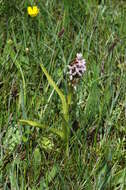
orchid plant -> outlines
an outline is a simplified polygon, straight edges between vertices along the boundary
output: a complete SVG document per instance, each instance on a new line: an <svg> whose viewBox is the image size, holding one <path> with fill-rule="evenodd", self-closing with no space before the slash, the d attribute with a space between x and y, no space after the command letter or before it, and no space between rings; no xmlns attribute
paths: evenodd
<svg viewBox="0 0 126 190"><path fill-rule="evenodd" d="M54 133L60 137L64 142L66 154L68 157L69 153L69 146L70 128L70 115L69 110L71 105L72 99L72 95L76 89L77 84L79 81L79 80L85 72L86 70L86 62L81 53L77 53L76 57L68 66L68 72L67 72L69 79L68 85L68 89L69 89L67 97L63 94L63 93L58 87L51 77L48 73L46 69L43 64L40 64L40 66L42 70L47 78L49 84L52 86L59 96L60 100L61 98L62 106L63 120L62 124L62 128L61 130L54 128L50 128L49 131L50 132ZM20 123L24 125L27 125L44 129L48 128L47 127L47 126L40 124L34 121L26 120L20 120Z"/></svg>

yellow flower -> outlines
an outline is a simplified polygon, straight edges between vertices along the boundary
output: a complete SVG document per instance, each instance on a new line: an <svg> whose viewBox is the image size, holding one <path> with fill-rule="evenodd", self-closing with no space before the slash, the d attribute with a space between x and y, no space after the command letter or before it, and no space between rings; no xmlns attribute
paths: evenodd
<svg viewBox="0 0 126 190"><path fill-rule="evenodd" d="M36 17L39 12L39 10L37 6L30 7L30 5L27 9L28 13L31 17Z"/></svg>

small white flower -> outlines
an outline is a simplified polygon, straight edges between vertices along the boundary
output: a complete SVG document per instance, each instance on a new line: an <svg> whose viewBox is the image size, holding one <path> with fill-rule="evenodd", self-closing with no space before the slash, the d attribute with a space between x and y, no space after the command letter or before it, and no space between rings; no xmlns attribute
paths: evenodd
<svg viewBox="0 0 126 190"><path fill-rule="evenodd" d="M74 79L73 78L72 74L71 76L70 74L70 80Z"/></svg>
<svg viewBox="0 0 126 190"><path fill-rule="evenodd" d="M81 53L77 53L77 55L76 55L78 60L82 60L83 58L82 54Z"/></svg>

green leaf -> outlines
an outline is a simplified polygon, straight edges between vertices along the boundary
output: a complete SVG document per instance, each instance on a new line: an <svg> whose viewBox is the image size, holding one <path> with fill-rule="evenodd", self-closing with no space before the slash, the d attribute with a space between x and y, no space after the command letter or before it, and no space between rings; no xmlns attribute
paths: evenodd
<svg viewBox="0 0 126 190"><path fill-rule="evenodd" d="M53 128L49 129L49 131L57 135L62 139L64 140L65 139L64 134L65 133L61 130L57 130L56 128Z"/></svg>
<svg viewBox="0 0 126 190"><path fill-rule="evenodd" d="M45 125L43 125L37 122L29 120L19 120L20 124L24 125L28 125L33 127L37 127L42 129L43 128L47 128L47 126ZM49 132L51 132L59 136L60 137L62 138L60 139L64 139L64 134L62 130L58 130L55 128L51 128L50 127Z"/></svg>
<svg viewBox="0 0 126 190"><path fill-rule="evenodd" d="M34 180L35 182L40 174L41 168L41 166L40 168L41 164L41 154L39 148L35 148L34 152L33 153L33 157L32 161L33 165L32 163L33 167L33 174Z"/></svg>
<svg viewBox="0 0 126 190"><path fill-rule="evenodd" d="M49 151L53 149L54 148L54 144L52 140L51 139L47 137L43 137L40 141L40 146L43 148L47 151Z"/></svg>
<svg viewBox="0 0 126 190"><path fill-rule="evenodd" d="M53 180L58 172L58 166L56 165L54 165L51 170L52 171L48 171L43 179L41 180L40 185L41 189L45 189L48 190L49 189L49 185Z"/></svg>
<svg viewBox="0 0 126 190"><path fill-rule="evenodd" d="M56 175L58 171L58 167L55 165L54 165L51 171L47 173L46 174L46 181L49 183L51 183L54 178Z"/></svg>
<svg viewBox="0 0 126 190"><path fill-rule="evenodd" d="M63 112L65 120L68 121L68 117L69 119L68 114L68 107L65 96L64 96L62 92L58 87L51 77L48 73L45 67L41 64L40 65L42 70L46 76L50 85L53 86L54 89L58 94L62 102Z"/></svg>
<svg viewBox="0 0 126 190"><path fill-rule="evenodd" d="M48 128L47 127L46 125L43 125L37 122L29 120L19 120L19 122L23 125L28 125L33 127L42 128L40 129L44 128Z"/></svg>
<svg viewBox="0 0 126 190"><path fill-rule="evenodd" d="M32 164L36 167L40 166L41 162L41 154L39 148L36 148L34 151L33 155L34 159L34 164Z"/></svg>

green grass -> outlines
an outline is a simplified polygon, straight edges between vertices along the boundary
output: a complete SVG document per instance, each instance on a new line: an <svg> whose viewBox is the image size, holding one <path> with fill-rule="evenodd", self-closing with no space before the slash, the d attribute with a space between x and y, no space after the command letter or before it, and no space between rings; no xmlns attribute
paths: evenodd
<svg viewBox="0 0 126 190"><path fill-rule="evenodd" d="M25 190L25 189L38 190L46 189L79 190L126 190L126 76L126 2L123 0L118 1L116 0L90 0L86 1L82 0L67 1L49 0L37 1L36 5L40 8L40 13L34 18L27 16L27 6L31 5L30 1L26 0L13 0L9 1L5 0L1 0L0 3L0 150L0 189ZM75 57L77 52L82 52L87 64L87 70L77 87L76 94L77 103L75 108L70 111L72 131L69 144L69 157L65 157L65 151L63 143L58 137L42 129L26 126L22 126L19 122L20 119L26 119L38 122L42 124L60 129L62 121L62 105L58 95L48 83L48 81L41 69L40 64L44 65L50 75L66 96L68 91L67 86L67 78L66 74L67 66ZM64 32L59 38L58 35L64 27Z"/></svg>

